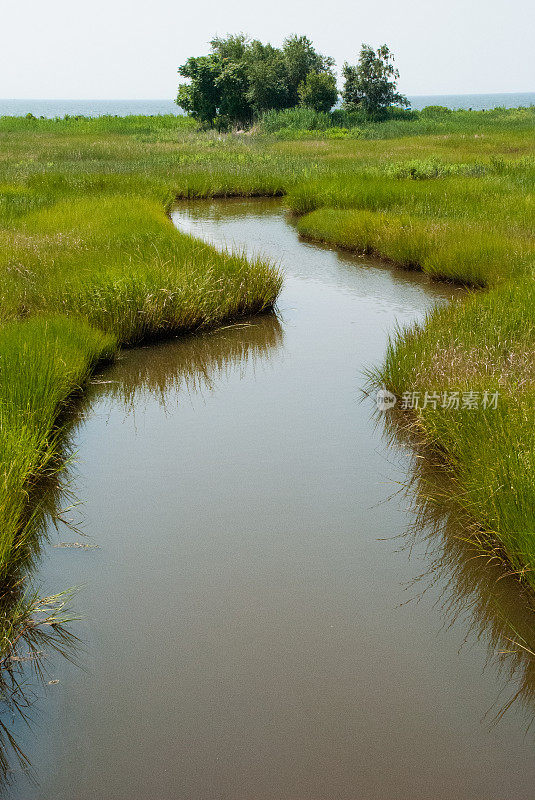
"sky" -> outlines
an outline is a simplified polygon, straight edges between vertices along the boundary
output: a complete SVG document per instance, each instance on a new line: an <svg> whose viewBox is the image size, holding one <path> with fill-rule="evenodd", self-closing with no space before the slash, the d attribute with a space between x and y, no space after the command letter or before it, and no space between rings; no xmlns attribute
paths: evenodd
<svg viewBox="0 0 535 800"><path fill-rule="evenodd" d="M0 98L130 99L174 98L178 81L177 68L188 56L206 53L212 36L243 32L278 46L290 33L307 34L321 53L334 56L339 71L344 61L355 62L362 42L377 46L385 42L394 53L401 76L398 88L407 95L434 94L522 92L535 91L535 49L532 44L535 27L535 0L331 0L246 0L190 0L48 0L1 0L0 53Z"/></svg>

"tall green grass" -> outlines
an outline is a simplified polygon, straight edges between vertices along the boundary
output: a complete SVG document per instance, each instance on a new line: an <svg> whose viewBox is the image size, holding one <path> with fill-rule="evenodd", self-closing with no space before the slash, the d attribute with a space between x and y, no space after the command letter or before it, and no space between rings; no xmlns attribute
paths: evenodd
<svg viewBox="0 0 535 800"><path fill-rule="evenodd" d="M325 176L302 182L289 191L287 201L290 210L297 214L305 214L320 208L355 208L396 213L409 213L434 219L444 217L477 221L484 220L505 229L513 227L529 236L534 234L533 205L533 194L535 174L535 164L521 164L522 180L518 180L514 170L507 176L494 174L479 178L451 176L433 180L417 180L365 173L353 175Z"/></svg>
<svg viewBox="0 0 535 800"><path fill-rule="evenodd" d="M55 424L61 412L65 410L68 397L84 383L91 370L98 361L112 356L116 347L116 339L90 326L82 320L57 317L37 317L6 323L0 329L0 439L1 446L0 521L0 588L27 561L41 518L39 504L30 503L38 485L55 467L53 462L58 453L59 430Z"/></svg>
<svg viewBox="0 0 535 800"><path fill-rule="evenodd" d="M51 131L69 134L78 133L104 135L113 134L125 134L129 136L151 133L159 134L162 130L181 131L195 130L197 125L194 120L184 115L129 115L124 117L113 115L104 115L96 117L88 117L81 115L67 115L55 118L37 117L33 115L21 116L0 116L0 133L13 133L24 132L41 133Z"/></svg>
<svg viewBox="0 0 535 800"><path fill-rule="evenodd" d="M121 344L131 344L150 338L213 326L223 321L272 308L281 285L281 276L272 265L258 258L249 262L241 253L218 252L208 245L178 232L156 202L135 196L119 196L65 200L27 215L17 228L4 232L0 260L0 291L4 299L2 313L12 318L29 314L58 312L79 317L102 330L115 336Z"/></svg>
<svg viewBox="0 0 535 800"><path fill-rule="evenodd" d="M508 278L519 278L529 272L535 265L535 245L529 238L496 231L493 226L479 222L439 218L419 217L408 214L401 216L379 211L319 209L299 219L298 230L304 236L365 254L374 254L386 259L401 267L421 269L432 277L472 286L486 287L498 284Z"/></svg>
<svg viewBox="0 0 535 800"><path fill-rule="evenodd" d="M384 365L375 372L375 380L384 383L400 398L404 392L429 393L459 392L498 393L497 407L448 409L420 402L406 422L418 426L429 446L440 454L451 479L446 490L477 527L473 538L489 553L494 552L496 541L516 572L535 589L535 428L534 423L535 371L535 282L532 276L520 281L511 281L485 294L472 294L463 302L435 309L422 324L400 331L391 341Z"/></svg>
<svg viewBox="0 0 535 800"><path fill-rule="evenodd" d="M371 124L337 112L329 118L301 110L266 117L256 131L238 134L199 133L189 118L157 117L34 119L0 118L0 341L1 455L4 479L0 493L0 512L3 524L0 574L19 564L39 523L31 504L40 477L57 468L53 455L59 440L61 414L71 392L80 386L96 361L120 345L191 330L201 330L273 306L282 281L277 269L261 260L248 261L241 253L222 253L174 230L165 213L179 197L284 196L289 209L300 216L300 232L332 244L381 255L402 266L423 269L430 275L494 289L447 310L437 311L422 328L402 333L393 343L379 378L398 393L430 385L444 391L458 386L499 387L504 399L496 414L444 414L427 409L418 418L419 427L446 458L460 501L480 528L498 537L516 570L531 569L535 472L530 452L535 415L532 401L533 302L532 279L535 194L535 109L445 113L436 110Z"/></svg>
<svg viewBox="0 0 535 800"><path fill-rule="evenodd" d="M340 136L350 138L379 140L409 136L450 135L455 133L472 134L484 131L532 132L535 124L535 106L511 109L501 108L477 111L459 109L454 111L434 106L419 111L391 108L384 121L370 122L363 112L336 109L329 113L318 113L306 108L297 108L267 112L260 121L260 127L263 132L282 138L328 138Z"/></svg>

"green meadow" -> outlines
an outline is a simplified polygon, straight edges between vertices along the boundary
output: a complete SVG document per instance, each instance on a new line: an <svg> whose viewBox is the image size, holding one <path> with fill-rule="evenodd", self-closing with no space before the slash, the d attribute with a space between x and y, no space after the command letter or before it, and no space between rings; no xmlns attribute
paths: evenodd
<svg viewBox="0 0 535 800"><path fill-rule="evenodd" d="M2 481L0 485L0 579L7 585L20 578L42 524L39 485L57 472L63 418L72 398L100 362L113 358L119 347L211 327L274 307L282 279L276 265L235 252L221 252L174 229L166 213L178 198L282 195L303 236L361 253L377 255L405 269L421 269L434 279L452 281L470 287L465 299L431 313L423 324L397 333L373 378L400 396L405 392L499 392L497 409L417 408L404 416L448 471L451 497L466 514L467 533L483 551L503 560L535 588L535 311L533 222L535 206L535 108L477 112L428 111L372 124L301 110L268 114L252 131L233 133L200 130L186 117L69 118L57 119L0 118L0 400Z"/></svg>

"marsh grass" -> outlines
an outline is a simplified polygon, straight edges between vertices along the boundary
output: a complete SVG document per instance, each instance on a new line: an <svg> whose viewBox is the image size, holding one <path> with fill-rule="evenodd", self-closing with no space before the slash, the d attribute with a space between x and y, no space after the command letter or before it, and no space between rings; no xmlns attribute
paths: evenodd
<svg viewBox="0 0 535 800"><path fill-rule="evenodd" d="M43 512L29 503L39 476L58 469L55 459L63 409L101 357L109 357L117 347L193 330L203 330L273 307L282 281L278 269L262 260L247 260L242 253L221 253L174 229L165 214L178 198L284 195L288 208L299 216L302 233L336 245L379 254L407 268L421 268L431 276L493 289L448 309L436 311L422 327L402 332L392 343L384 366L377 377L398 393L419 389L499 388L504 397L497 414L420 414L418 424L445 461L455 480L457 499L479 525L504 544L515 570L532 583L535 496L533 377L533 221L535 182L534 109L499 109L492 112L430 113L371 125L340 118L335 126L299 113L275 120L247 134L198 133L190 119L173 117L0 119L0 401L3 480L0 490L0 573L23 563Z"/></svg>
<svg viewBox="0 0 535 800"><path fill-rule="evenodd" d="M0 584L5 587L15 571L26 562L37 530L41 523L41 510L38 504L32 506L29 502L36 484L48 473L58 452L58 429L55 424L70 394L86 380L91 370L98 361L112 356L116 346L115 338L95 329L78 319L33 317L25 320L6 323L0 330L0 422L2 469L0 489Z"/></svg>
<svg viewBox="0 0 535 800"><path fill-rule="evenodd" d="M94 326L114 336L124 345L179 332L211 327L227 320L272 308L280 288L281 276L274 266L258 258L249 261L239 252L219 252L190 236L178 233L156 202L137 197L112 196L64 201L27 215L18 230L6 234L0 273L3 279L4 313L12 317L28 314L58 312L81 317Z"/></svg>
<svg viewBox="0 0 535 800"><path fill-rule="evenodd" d="M520 584L501 543L478 526L472 513L460 508L450 474L445 473L443 456L431 447L420 424L409 424L410 412L392 410L388 415L380 414L381 428L390 446L401 450L404 459L411 454L411 469L401 491L403 500L412 510L411 521L407 529L398 537L402 548L412 552L416 546L425 549L425 569L405 587L410 601L418 603L425 593L441 587L439 602L446 618L452 622L460 617L473 635L488 646L488 657L499 669L512 692L500 692L493 707L487 713L488 720L496 724L517 699L529 709L535 697L535 630L533 624L535 596L527 583Z"/></svg>
<svg viewBox="0 0 535 800"><path fill-rule="evenodd" d="M535 589L535 428L533 424L535 385L535 315L535 282L530 278L519 282L509 282L482 295L473 293L465 302L435 309L424 323L399 331L390 343L384 365L373 374L373 379L384 383L400 397L405 391L428 392L498 392L498 408L458 409L420 407L407 422L419 428L429 447L436 452L451 480L448 484L448 494L484 534L477 539L483 549L492 552L492 542L499 543L514 572Z"/></svg>
<svg viewBox="0 0 535 800"><path fill-rule="evenodd" d="M461 133L465 135L487 132L532 132L535 121L535 106L513 109L499 108L477 111L459 109L454 111L435 106L419 111L391 109L387 119L377 122L370 122L362 112L337 109L330 113L318 113L306 108L297 108L268 112L262 119L260 124L262 131L283 138L346 138L380 140L404 137L414 137L434 135L444 136Z"/></svg>
<svg viewBox="0 0 535 800"><path fill-rule="evenodd" d="M498 231L491 225L461 220L409 215L398 215L385 212L361 210L328 209L317 209L298 220L298 230L304 236L361 253L378 255L401 267L420 269L434 278L479 287L496 285L511 277L518 279L530 272L535 264L535 244L526 237Z"/></svg>

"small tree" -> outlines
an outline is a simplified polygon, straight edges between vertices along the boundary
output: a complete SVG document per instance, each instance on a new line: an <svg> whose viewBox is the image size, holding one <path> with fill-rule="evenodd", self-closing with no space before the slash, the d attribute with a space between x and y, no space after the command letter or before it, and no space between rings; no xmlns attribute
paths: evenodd
<svg viewBox="0 0 535 800"><path fill-rule="evenodd" d="M376 51L370 46L363 43L357 65L343 64L343 76L345 81L342 95L345 107L350 110L363 109L368 117L372 119L379 119L385 116L387 108L393 105L408 106L409 102L405 97L397 92L397 81L399 77L399 71L393 66L394 56L386 45L382 45Z"/></svg>
<svg viewBox="0 0 535 800"><path fill-rule="evenodd" d="M333 74L329 72L309 72L305 80L301 82L298 88L298 93L301 105L312 109L317 112L329 112L338 99L338 93L336 85L336 80Z"/></svg>

